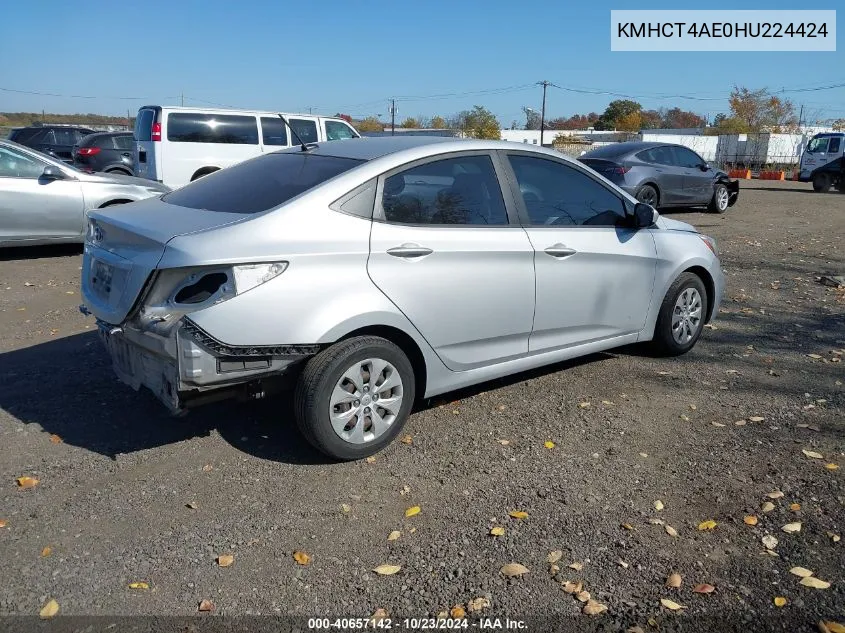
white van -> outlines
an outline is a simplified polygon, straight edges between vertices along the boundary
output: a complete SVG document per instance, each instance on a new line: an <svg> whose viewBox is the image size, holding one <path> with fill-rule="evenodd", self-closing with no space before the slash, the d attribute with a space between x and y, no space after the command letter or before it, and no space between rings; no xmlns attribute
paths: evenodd
<svg viewBox="0 0 845 633"><path fill-rule="evenodd" d="M799 170L799 180L803 182L812 182L814 190L818 192L827 192L832 186L845 193L845 133L839 132L818 134L812 137L801 157Z"/></svg>
<svg viewBox="0 0 845 633"><path fill-rule="evenodd" d="M278 115L285 117L302 142L311 143L360 137L359 133L343 119L313 115L241 110L159 106L144 106L139 109L135 124L134 135L135 146L134 167L137 176L161 182L172 188L179 187L210 173L258 155L298 144Z"/></svg>

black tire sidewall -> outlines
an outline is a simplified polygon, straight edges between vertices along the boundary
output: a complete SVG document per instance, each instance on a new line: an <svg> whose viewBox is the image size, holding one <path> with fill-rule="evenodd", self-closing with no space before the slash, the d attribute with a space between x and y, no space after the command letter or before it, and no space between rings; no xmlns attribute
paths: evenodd
<svg viewBox="0 0 845 633"><path fill-rule="evenodd" d="M653 207L656 208L659 204L659 195L656 188L651 185L647 184L640 187L635 196L635 199L646 204L651 204L653 203L648 203L640 199L640 197L644 191L649 190L653 192L654 196L654 200Z"/></svg>
<svg viewBox="0 0 845 633"><path fill-rule="evenodd" d="M376 337L357 337L336 344L311 359L299 379L295 396L295 408L298 425L305 438L316 448L331 458L345 461L365 458L378 452L391 443L402 430L413 406L415 395L414 373L411 363L399 347L387 340ZM362 444L353 444L345 441L334 432L329 416L329 404L332 391L344 372L352 365L367 358L380 358L387 361L397 369L402 379L403 391L403 402L396 420L383 435L370 442Z"/></svg>
<svg viewBox="0 0 845 633"><path fill-rule="evenodd" d="M725 213L729 207L727 204L724 209L720 209L718 205L718 199L720 190L725 190L727 193L727 187L723 184L717 183L714 188L713 198L711 202L710 207L714 212L721 214Z"/></svg>
<svg viewBox="0 0 845 633"><path fill-rule="evenodd" d="M706 289L701 279L693 273L685 272L680 275L671 286L662 303L655 329L654 341L662 352L667 355L681 355L693 348L701 336L709 307ZM702 298L702 317L701 322L693 338L687 344L680 344L673 338L671 326L674 307L677 299L684 290L693 286L699 293Z"/></svg>
<svg viewBox="0 0 845 633"><path fill-rule="evenodd" d="M812 182L813 188L816 192L825 193L830 189L831 183L831 179L829 175L824 173L815 175Z"/></svg>

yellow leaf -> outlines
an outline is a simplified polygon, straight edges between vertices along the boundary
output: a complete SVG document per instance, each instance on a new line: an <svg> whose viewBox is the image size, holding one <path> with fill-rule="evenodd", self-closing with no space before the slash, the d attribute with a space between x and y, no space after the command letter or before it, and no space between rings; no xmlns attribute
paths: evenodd
<svg viewBox="0 0 845 633"><path fill-rule="evenodd" d="M755 526L758 522L758 518L754 515L748 515L743 518L744 523L750 526Z"/></svg>
<svg viewBox="0 0 845 633"><path fill-rule="evenodd" d="M395 530L390 532L388 536L388 541L393 541L399 539L401 535L400 531Z"/></svg>
<svg viewBox="0 0 845 633"><path fill-rule="evenodd" d="M0 519L0 528L4 528L6 527L8 523L7 520L3 519Z"/></svg>
<svg viewBox="0 0 845 633"><path fill-rule="evenodd" d="M588 408L591 406L591 403L587 401L583 401L585 402L580 402L578 406L583 409Z"/></svg>
<svg viewBox="0 0 845 633"><path fill-rule="evenodd" d="M50 599L42 608L39 613L39 616L43 619L48 619L53 617L58 614L60 608L59 605L55 599Z"/></svg>
<svg viewBox="0 0 845 633"><path fill-rule="evenodd" d="M682 584L682 579L681 575L676 572L672 572L667 579L665 585L670 588L680 588Z"/></svg>
<svg viewBox="0 0 845 633"><path fill-rule="evenodd" d="M707 594L711 593L715 591L715 586L705 583L694 586L693 591L694 593Z"/></svg>
<svg viewBox="0 0 845 633"><path fill-rule="evenodd" d="M668 524L664 526L666 533L672 537L677 537L678 533L676 529L670 525L668 525Z"/></svg>
<svg viewBox="0 0 845 633"><path fill-rule="evenodd" d="M376 461L376 457L374 456L368 456L365 461L370 464L375 463Z"/></svg>
<svg viewBox="0 0 845 633"><path fill-rule="evenodd" d="M835 463L827 463L826 465L825 463L825 468L829 470L837 470L839 469L839 465Z"/></svg>
<svg viewBox="0 0 845 633"><path fill-rule="evenodd" d="M463 605L457 605L451 608L449 613L452 619L462 619L466 617L466 611Z"/></svg>
<svg viewBox="0 0 845 633"><path fill-rule="evenodd" d="M653 504L656 511L661 511L664 509L664 505L662 501L658 499Z"/></svg>
<svg viewBox="0 0 845 633"><path fill-rule="evenodd" d="M294 560L300 565L304 566L309 564L311 561L310 555L305 552L301 551L294 551L293 556Z"/></svg>
<svg viewBox="0 0 845 633"><path fill-rule="evenodd" d="M804 449L802 449L802 452L806 457L814 459L822 459L823 455L817 452Z"/></svg>
<svg viewBox="0 0 845 633"><path fill-rule="evenodd" d="M717 526L717 522L713 520L707 520L702 522L698 526L698 530L703 531L708 531L712 530Z"/></svg>
<svg viewBox="0 0 845 633"><path fill-rule="evenodd" d="M511 518L522 520L528 518L528 513L524 511L518 510L513 510L508 513Z"/></svg>
<svg viewBox="0 0 845 633"><path fill-rule="evenodd" d="M634 528L631 524L625 523L624 523L620 525L622 528L630 531L634 530Z"/></svg>
<svg viewBox="0 0 845 633"><path fill-rule="evenodd" d="M814 572L805 568L797 566L790 569L789 572L794 575L798 576L802 578L812 576Z"/></svg>
<svg viewBox="0 0 845 633"><path fill-rule="evenodd" d="M591 598L591 594L587 591L582 591L577 594L576 595L576 599L581 602L585 603L589 601Z"/></svg>
<svg viewBox="0 0 845 633"><path fill-rule="evenodd" d="M547 558L547 562L551 564L557 563L561 559L563 554L562 550L555 550L550 552Z"/></svg>
<svg viewBox="0 0 845 633"><path fill-rule="evenodd" d="M214 604L210 600L204 599L199 602L198 608L198 612L210 612L214 610Z"/></svg>
<svg viewBox="0 0 845 633"><path fill-rule="evenodd" d="M607 606L594 600L590 599L585 605L582 610L582 613L589 615L598 615L606 611L607 611Z"/></svg>
<svg viewBox="0 0 845 633"><path fill-rule="evenodd" d="M782 607L786 605L788 601L785 597L781 596L776 596L773 601L775 606L778 607Z"/></svg>
<svg viewBox="0 0 845 633"><path fill-rule="evenodd" d="M128 587L132 589L145 590L149 589L149 584L146 582L131 582L133 583L129 583Z"/></svg>
<svg viewBox="0 0 845 633"><path fill-rule="evenodd" d="M579 562L572 562L568 567L576 571L581 571L583 568L583 564Z"/></svg>
<svg viewBox="0 0 845 633"><path fill-rule="evenodd" d="M781 527L781 531L788 533L796 533L801 531L801 522L795 522L789 523Z"/></svg>
<svg viewBox="0 0 845 633"><path fill-rule="evenodd" d="M571 581L566 581L562 587L563 591L569 594L576 594L581 592L583 586L581 582L576 583Z"/></svg>
<svg viewBox="0 0 845 633"><path fill-rule="evenodd" d="M407 445L411 445L413 443L413 439L411 435L406 435L401 438L400 442Z"/></svg>
<svg viewBox="0 0 845 633"><path fill-rule="evenodd" d="M348 504L345 503L341 504L341 509L343 513L347 513L351 512L351 506Z"/></svg>
<svg viewBox="0 0 845 633"><path fill-rule="evenodd" d="M17 483L20 488L26 489L35 487L39 484L39 480L28 476L21 476L16 479Z"/></svg>
<svg viewBox="0 0 845 633"><path fill-rule="evenodd" d="M766 419L765 418L761 416L752 416L747 419L752 422L762 422Z"/></svg>
<svg viewBox="0 0 845 633"><path fill-rule="evenodd" d="M50 546L45 546L41 551L40 556L43 557L48 557L52 554L52 550Z"/></svg>
<svg viewBox="0 0 845 633"><path fill-rule="evenodd" d="M378 608L373 614L370 619L370 624L376 625L380 623L385 619L389 617L389 614L387 610L383 608Z"/></svg>
<svg viewBox="0 0 845 633"><path fill-rule="evenodd" d="M544 442L544 444L545 448L549 449L553 449L555 447L555 443L553 441L549 440L548 440Z"/></svg>
<svg viewBox="0 0 845 633"><path fill-rule="evenodd" d="M840 535L836 534L832 532L828 531L829 532L826 532L827 536L831 539L833 543L838 543L841 539Z"/></svg>
<svg viewBox="0 0 845 633"><path fill-rule="evenodd" d="M800 511L801 507L802 506L798 503L792 503L790 506L790 510L794 512L796 512Z"/></svg>
<svg viewBox="0 0 845 633"><path fill-rule="evenodd" d="M503 566L500 571L503 575L507 577L511 577L520 576L529 572L529 570L524 566L518 563L510 563Z"/></svg>
<svg viewBox="0 0 845 633"><path fill-rule="evenodd" d="M767 496L771 499L778 499L783 497L784 493L783 492L779 490L775 490L775 491L768 493Z"/></svg>
<svg viewBox="0 0 845 633"><path fill-rule="evenodd" d="M405 514L404 512L405 517L411 517L416 515L420 513L422 511L421 510L420 506L413 506L406 509Z"/></svg>
<svg viewBox="0 0 845 633"><path fill-rule="evenodd" d="M771 535L764 535L761 540L763 544L767 549L772 550L776 547L778 543L778 539Z"/></svg>
<svg viewBox="0 0 845 633"><path fill-rule="evenodd" d="M827 589L830 587L830 583L826 581L820 579L813 576L803 577L800 583L801 585L813 588L820 589Z"/></svg>
<svg viewBox="0 0 845 633"><path fill-rule="evenodd" d="M503 536L505 533L505 528L500 526L497 526L490 529L490 535L497 536Z"/></svg>
<svg viewBox="0 0 845 633"><path fill-rule="evenodd" d="M821 633L845 633L845 625L836 622L830 621L819 621L819 629Z"/></svg>
<svg viewBox="0 0 845 633"><path fill-rule="evenodd" d="M768 501L763 503L761 507L761 512L766 513L770 512L775 509L775 505L771 502Z"/></svg>
<svg viewBox="0 0 845 633"><path fill-rule="evenodd" d="M397 573L401 568L401 566L395 565L386 564L382 564L373 569L372 571L380 575L392 575Z"/></svg>
<svg viewBox="0 0 845 633"><path fill-rule="evenodd" d="M505 446L509 445L511 443L510 440L506 439L501 439L497 440L500 445Z"/></svg>
<svg viewBox="0 0 845 633"><path fill-rule="evenodd" d="M227 567L232 565L234 561L234 557L231 555L225 554L227 555L221 555L217 557L217 564L221 567Z"/></svg>
<svg viewBox="0 0 845 633"><path fill-rule="evenodd" d="M50 442L56 444L61 443L62 439L59 435L55 434L51 434L49 437Z"/></svg>
<svg viewBox="0 0 845 633"><path fill-rule="evenodd" d="M668 609L673 610L678 610L686 608L686 607L666 598L661 598L660 601L662 605Z"/></svg>
<svg viewBox="0 0 845 633"><path fill-rule="evenodd" d="M484 597L479 597L469 601L467 606L470 613L480 611L490 606L490 603L488 599Z"/></svg>

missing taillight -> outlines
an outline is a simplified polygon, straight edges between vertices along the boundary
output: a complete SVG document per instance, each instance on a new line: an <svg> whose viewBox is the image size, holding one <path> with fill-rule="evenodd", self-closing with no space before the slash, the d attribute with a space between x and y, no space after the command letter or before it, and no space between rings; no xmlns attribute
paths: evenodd
<svg viewBox="0 0 845 633"><path fill-rule="evenodd" d="M207 300L219 291L222 286L228 281L228 277L225 273L219 272L204 274L199 280L192 284L181 288L174 297L174 302L180 304L190 305L202 303Z"/></svg>

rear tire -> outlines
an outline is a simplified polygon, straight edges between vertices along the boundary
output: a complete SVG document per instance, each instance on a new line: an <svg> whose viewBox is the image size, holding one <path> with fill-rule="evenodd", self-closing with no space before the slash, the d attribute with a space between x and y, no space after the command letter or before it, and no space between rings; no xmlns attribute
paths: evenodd
<svg viewBox="0 0 845 633"><path fill-rule="evenodd" d="M651 185L643 185L637 192L635 197L638 201L649 205L656 209L658 208L659 202L659 194L656 188Z"/></svg>
<svg viewBox="0 0 845 633"><path fill-rule="evenodd" d="M130 176L132 175L129 171L122 169L117 168L113 169L110 169L105 172L108 173L124 175Z"/></svg>
<svg viewBox="0 0 845 633"><path fill-rule="evenodd" d="M192 182L212 173L213 173L219 170L218 168L211 167L209 168L204 168L197 171L191 178L191 182Z"/></svg>
<svg viewBox="0 0 845 633"><path fill-rule="evenodd" d="M294 395L294 408L298 427L308 442L327 456L342 461L361 459L376 453L392 442L401 431L410 413L415 398L415 379L412 365L402 350L395 344L383 338L372 336L361 336L348 339L335 344L310 359L299 378Z"/></svg>
<svg viewBox="0 0 845 633"><path fill-rule="evenodd" d="M814 176L812 182L814 191L821 193L825 193L828 192L831 186L831 179L828 173L819 173Z"/></svg>
<svg viewBox="0 0 845 633"><path fill-rule="evenodd" d="M691 272L683 272L675 281L667 292L662 302L655 329L652 345L657 353L664 356L677 356L688 352L696 343L702 332L708 308L708 299L705 287L700 277Z"/></svg>
<svg viewBox="0 0 845 633"><path fill-rule="evenodd" d="M715 184L713 196L707 208L712 212L723 214L729 209L729 195L727 187L722 184Z"/></svg>

